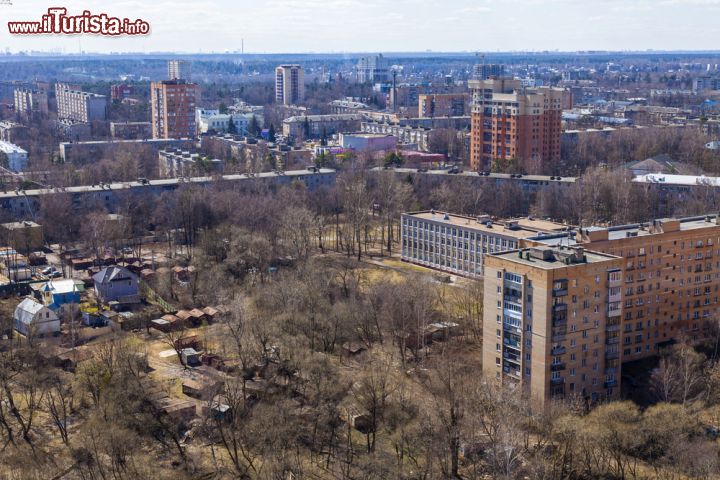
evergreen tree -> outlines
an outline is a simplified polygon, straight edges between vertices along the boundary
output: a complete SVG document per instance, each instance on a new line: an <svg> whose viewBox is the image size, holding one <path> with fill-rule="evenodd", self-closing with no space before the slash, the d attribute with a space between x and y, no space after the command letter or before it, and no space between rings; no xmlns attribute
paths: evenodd
<svg viewBox="0 0 720 480"><path fill-rule="evenodd" d="M232 116L230 116L228 126L228 133L235 134L237 133L237 128L233 120Z"/></svg>
<svg viewBox="0 0 720 480"><path fill-rule="evenodd" d="M304 130L304 135L306 139L310 137L310 125L307 116L305 116L303 128Z"/></svg>
<svg viewBox="0 0 720 480"><path fill-rule="evenodd" d="M271 124L269 128L268 136L268 140L271 142L275 142L275 129L273 124Z"/></svg>
<svg viewBox="0 0 720 480"><path fill-rule="evenodd" d="M248 129L248 133L253 136L257 136L260 130L258 121L255 115L253 114L250 122L249 123Z"/></svg>
<svg viewBox="0 0 720 480"><path fill-rule="evenodd" d="M323 127L322 134L320 142L321 146L326 146L327 144L327 134L326 129L327 128Z"/></svg>

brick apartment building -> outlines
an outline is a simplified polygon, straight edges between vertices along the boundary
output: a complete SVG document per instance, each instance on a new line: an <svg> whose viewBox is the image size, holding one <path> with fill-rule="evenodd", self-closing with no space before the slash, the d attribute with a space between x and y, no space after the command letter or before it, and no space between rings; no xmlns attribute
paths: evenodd
<svg viewBox="0 0 720 480"><path fill-rule="evenodd" d="M483 332L483 369L486 379L496 378L501 382L521 385L536 408L544 409L556 398L579 395L591 401L616 398L619 393L621 366L618 341L621 318L622 259L612 255L587 251L580 247L551 247L543 246L490 254L485 257Z"/></svg>
<svg viewBox="0 0 720 480"><path fill-rule="evenodd" d="M171 80L151 83L151 97L152 113L151 118L153 138L195 138L197 134L197 128L195 111L200 95L199 85L181 80Z"/></svg>
<svg viewBox="0 0 720 480"><path fill-rule="evenodd" d="M473 170L490 170L496 160L516 161L518 169L527 173L539 173L545 170L545 166L556 164L560 161L560 149L562 109L569 103L570 95L566 90L548 87L530 88L523 87L520 80L505 78L495 78L487 80L471 80L468 85L473 91L470 165Z"/></svg>
<svg viewBox="0 0 720 480"><path fill-rule="evenodd" d="M471 97L468 93L454 93L450 94L422 94L418 96L418 117L449 117L464 116L469 113L469 105Z"/></svg>
<svg viewBox="0 0 720 480"><path fill-rule="evenodd" d="M526 240L526 244L547 245L561 243L582 246L586 249L623 257L623 297L622 362L634 361L657 354L659 350L684 336L690 341L699 341L708 336L716 325L720 284L720 226L716 215L695 217L661 219L646 223L610 227L592 227L579 229L574 239L536 238Z"/></svg>

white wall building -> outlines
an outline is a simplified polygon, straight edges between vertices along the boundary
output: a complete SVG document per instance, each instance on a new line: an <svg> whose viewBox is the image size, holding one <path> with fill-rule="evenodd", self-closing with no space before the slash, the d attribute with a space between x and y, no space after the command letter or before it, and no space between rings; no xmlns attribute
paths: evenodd
<svg viewBox="0 0 720 480"><path fill-rule="evenodd" d="M0 152L2 152L8 157L8 168L15 172L21 172L26 170L28 162L28 152L16 145L5 141L0 141Z"/></svg>
<svg viewBox="0 0 720 480"><path fill-rule="evenodd" d="M44 336L55 335L60 332L60 321L56 314L46 306L38 302L31 298L25 298L16 308L14 313L15 329L24 336Z"/></svg>
<svg viewBox="0 0 720 480"><path fill-rule="evenodd" d="M209 132L207 130L213 130L217 132L223 132L234 133L228 132L231 117L235 127L235 133L242 135L247 134L249 126L254 115L259 127L262 128L263 124L263 118L252 113L242 113L222 114L216 109L202 109L198 108L196 111L196 121L198 128L200 134Z"/></svg>

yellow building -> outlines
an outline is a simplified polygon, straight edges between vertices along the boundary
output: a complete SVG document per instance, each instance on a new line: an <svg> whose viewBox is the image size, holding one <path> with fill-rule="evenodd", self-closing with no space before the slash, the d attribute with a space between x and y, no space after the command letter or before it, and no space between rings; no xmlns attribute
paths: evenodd
<svg viewBox="0 0 720 480"><path fill-rule="evenodd" d="M26 254L39 250L44 246L44 240L43 229L41 225L31 221L15 222L2 224L0 230L2 233L4 242L19 252Z"/></svg>
<svg viewBox="0 0 720 480"><path fill-rule="evenodd" d="M520 384L535 406L543 410L554 400L577 395L590 402L618 396L621 371L619 341L622 304L622 259L612 255L586 250L581 247L552 247L542 246L485 255L483 338L483 368L486 379L496 379L503 383Z"/></svg>

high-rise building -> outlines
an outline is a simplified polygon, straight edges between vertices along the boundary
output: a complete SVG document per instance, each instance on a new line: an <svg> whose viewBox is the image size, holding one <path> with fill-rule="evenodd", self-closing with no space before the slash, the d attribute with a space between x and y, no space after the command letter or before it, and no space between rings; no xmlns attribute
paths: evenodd
<svg viewBox="0 0 720 480"><path fill-rule="evenodd" d="M55 88L57 105L58 119L63 120L69 120L75 122L86 123L98 120L104 120L106 117L106 103L107 97L103 95L81 91L79 86L61 83L57 83Z"/></svg>
<svg viewBox="0 0 720 480"><path fill-rule="evenodd" d="M168 71L168 80L183 80L190 81L191 77L191 65L189 61L183 60L170 60L167 65Z"/></svg>
<svg viewBox="0 0 720 480"><path fill-rule="evenodd" d="M520 80L510 79L492 79L488 80L472 80L468 82L473 91L470 164L473 170L489 170L497 160L509 163L516 162L517 169L530 173L541 173L547 165L554 165L560 161L560 147L562 110L569 101L569 92L563 89L549 87L529 88L522 87Z"/></svg>
<svg viewBox="0 0 720 480"><path fill-rule="evenodd" d="M29 115L36 114L47 115L48 111L48 99L47 92L39 89L19 88L14 89L14 101L15 111L22 115Z"/></svg>
<svg viewBox="0 0 720 480"><path fill-rule="evenodd" d="M470 95L466 93L451 93L447 94L422 94L418 96L418 117L434 117L457 116L464 116L468 114L468 108L470 99Z"/></svg>
<svg viewBox="0 0 720 480"><path fill-rule="evenodd" d="M612 255L585 250L581 247L534 247L491 254L485 257L483 332L483 370L486 378L520 386L536 407L547 408L553 400L578 395L590 402L618 397L621 374L620 351L620 327L622 311L622 259Z"/></svg>
<svg viewBox="0 0 720 480"><path fill-rule="evenodd" d="M692 342L707 339L717 325L720 283L720 226L716 215L694 217L659 219L651 222L621 226L580 228L574 238L560 238L549 236L524 240L527 245L553 245L558 243L581 246L588 249L622 257L624 303L621 354L622 362L637 360L658 354L660 349L683 337Z"/></svg>
<svg viewBox="0 0 720 480"><path fill-rule="evenodd" d="M277 103L288 105L296 105L301 103L304 98L304 74L301 65L281 65L276 68L275 79L275 98Z"/></svg>
<svg viewBox="0 0 720 480"><path fill-rule="evenodd" d="M389 72L387 62L381 53L373 56L361 57L358 61L356 68L356 77L358 83L384 83L389 81Z"/></svg>
<svg viewBox="0 0 720 480"><path fill-rule="evenodd" d="M115 84L111 85L111 101L120 101L124 99L129 98L133 93L133 87L129 85L122 83L124 84Z"/></svg>
<svg viewBox="0 0 720 480"><path fill-rule="evenodd" d="M500 64L488 64L483 63L474 65L473 69L472 78L476 80L486 80L494 77L499 78L505 76L505 69L504 65Z"/></svg>
<svg viewBox="0 0 720 480"><path fill-rule="evenodd" d="M200 96L199 86L182 80L168 80L170 81L152 82L151 87L152 123L152 130L153 138L194 138L197 134L197 129L195 112L196 104Z"/></svg>

